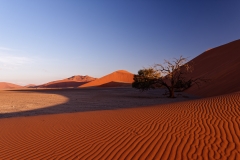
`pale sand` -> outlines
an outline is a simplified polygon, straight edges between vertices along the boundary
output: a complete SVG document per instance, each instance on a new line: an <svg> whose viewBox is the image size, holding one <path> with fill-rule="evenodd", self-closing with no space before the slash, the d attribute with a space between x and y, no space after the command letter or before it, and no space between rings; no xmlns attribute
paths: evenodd
<svg viewBox="0 0 240 160"><path fill-rule="evenodd" d="M176 102L180 101L184 101L192 99L196 99L196 97L183 93L184 94L177 93L177 98L173 99L170 99L163 95L165 90L160 89L158 90L153 90L146 92L141 92L135 89L129 88L102 88L96 87L94 88L72 89L33 89L4 91L0 91L0 108L0 118L14 117L19 116L27 116L49 114L67 113L88 111L105 110L109 110L125 108L130 108L144 106L153 105Z"/></svg>
<svg viewBox="0 0 240 160"><path fill-rule="evenodd" d="M24 99L35 104L34 99L45 101L46 102L35 102L42 106L52 106L55 99L57 103L54 107L63 109L64 104L58 104L58 103L69 103L66 108L80 108L86 106L96 106L93 108L80 110L75 113L67 113L55 114L57 110L52 110L53 112L48 115L40 110L38 116L23 117L3 118L0 119L0 159L240 159L240 93L234 93L216 97L173 103L152 106L138 107L141 103L156 104L162 102L164 98L158 98L155 91L150 94L145 93L140 98L137 92L121 89L112 91L101 89L99 90L93 89L91 91L87 90L75 91L65 91L66 93L59 91L32 92L25 96L26 92L9 92L3 91L0 95L13 94L9 98L9 102L5 101L5 105L14 99L17 100L10 103L17 104L21 102L24 104ZM56 97L47 101L46 95ZM185 100L189 98L177 98L173 100ZM10 115L16 117L18 113ZM76 97L80 98L74 101ZM97 105L101 108L99 111ZM30 99L27 98L32 95Z"/></svg>

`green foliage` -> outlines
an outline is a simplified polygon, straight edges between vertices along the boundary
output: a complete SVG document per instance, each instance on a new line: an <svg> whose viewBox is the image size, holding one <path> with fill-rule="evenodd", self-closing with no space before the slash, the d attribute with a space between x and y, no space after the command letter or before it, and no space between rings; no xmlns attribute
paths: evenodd
<svg viewBox="0 0 240 160"><path fill-rule="evenodd" d="M144 68L146 69L139 70L137 75L134 75L134 79L133 77L134 82L132 83L132 87L138 89L142 90L142 91L156 88L159 86L155 84L157 83L156 82L160 77L160 73L156 70L153 68L146 68L148 69Z"/></svg>
<svg viewBox="0 0 240 160"><path fill-rule="evenodd" d="M196 82L202 79L194 79L188 78L187 74L192 72L193 68L191 64L189 63L186 64L187 59L180 56L180 58L176 59L176 58L172 61L171 62L166 60L164 64L155 64L154 67L147 68L139 70L137 75L134 75L134 82L132 83L132 87L143 91L146 90L152 89L159 88L163 86L168 89L169 95L170 98L174 98L174 91L183 91L191 87L193 83L198 83Z"/></svg>

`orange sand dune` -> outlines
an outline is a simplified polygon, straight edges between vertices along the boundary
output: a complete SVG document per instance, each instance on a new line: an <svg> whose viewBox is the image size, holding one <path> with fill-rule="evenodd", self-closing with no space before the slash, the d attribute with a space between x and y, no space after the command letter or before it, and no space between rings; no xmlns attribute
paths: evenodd
<svg viewBox="0 0 240 160"><path fill-rule="evenodd" d="M100 87L131 87L132 85L132 83L117 82L112 82L114 81L110 82L97 86Z"/></svg>
<svg viewBox="0 0 240 160"><path fill-rule="evenodd" d="M84 82L72 81L67 80L65 81L60 81L49 83L42 85L38 86L41 88L64 88L73 87L77 87L83 84L87 83L88 82Z"/></svg>
<svg viewBox="0 0 240 160"><path fill-rule="evenodd" d="M4 82L0 82L0 89L10 89L23 88L23 86L18 85L10 83Z"/></svg>
<svg viewBox="0 0 240 160"><path fill-rule="evenodd" d="M83 82L89 82L95 80L96 78L91 77L87 75L86 76L76 75L71 77L70 77L66 79L63 80L67 80L74 81Z"/></svg>
<svg viewBox="0 0 240 160"><path fill-rule="evenodd" d="M194 72L191 77L204 77L211 80L200 88L196 87L191 88L186 92L206 97L209 96L213 96L225 94L240 91L240 40L237 40L230 43L211 49L203 53L191 61L194 65Z"/></svg>
<svg viewBox="0 0 240 160"><path fill-rule="evenodd" d="M28 88L34 88L38 86L34 84L33 84L29 84L23 87Z"/></svg>
<svg viewBox="0 0 240 160"><path fill-rule="evenodd" d="M119 70L117 71L116 71L112 73L100 78L88 83L82 85L79 87L87 87L98 86L103 85L108 83L108 85L106 86L111 87L110 82L117 82L113 84L113 87L115 87L116 83L132 83L133 81L133 74L124 70Z"/></svg>
<svg viewBox="0 0 240 160"><path fill-rule="evenodd" d="M240 93L232 93L232 94L203 99L156 106L116 110L87 112L29 117L0 119L0 124L1 128L0 133L0 158L3 159L163 159L228 159L235 160L240 159Z"/></svg>
<svg viewBox="0 0 240 160"><path fill-rule="evenodd" d="M69 78L61 80L60 80L49 82L45 84L38 86L40 88L64 88L73 87L77 87L88 82L95 80L97 78L95 78L88 76L84 76L76 75L78 76L73 76Z"/></svg>

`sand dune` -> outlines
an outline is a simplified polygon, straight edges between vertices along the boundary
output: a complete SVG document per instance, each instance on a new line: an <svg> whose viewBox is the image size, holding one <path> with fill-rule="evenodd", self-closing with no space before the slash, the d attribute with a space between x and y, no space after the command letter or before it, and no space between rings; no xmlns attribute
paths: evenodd
<svg viewBox="0 0 240 160"><path fill-rule="evenodd" d="M40 88L70 88L74 87L75 88L88 82L90 82L96 79L97 78L95 78L88 76L84 76L76 75L78 76L74 76L61 80L60 80L49 82L45 84L37 86Z"/></svg>
<svg viewBox="0 0 240 160"><path fill-rule="evenodd" d="M18 85L10 83L4 82L0 82L0 90L9 89L23 88L23 86Z"/></svg>
<svg viewBox="0 0 240 160"><path fill-rule="evenodd" d="M34 88L38 86L34 84L33 84L29 84L23 87L28 88Z"/></svg>
<svg viewBox="0 0 240 160"><path fill-rule="evenodd" d="M189 63L194 63L194 71L191 77L203 77L212 80L205 84L200 88L196 87L191 88L186 92L206 97L209 96L213 96L225 94L240 91L240 70L239 72L240 66L240 39L227 44L211 49L203 53L195 58Z"/></svg>
<svg viewBox="0 0 240 160"><path fill-rule="evenodd" d="M70 77L66 79L63 80L67 80L74 81L83 82L89 82L95 80L96 78L91 77L87 75L86 76L76 75L71 77Z"/></svg>
<svg viewBox="0 0 240 160"><path fill-rule="evenodd" d="M97 86L100 87L131 87L132 84L130 83L118 82L114 81L116 82L113 81L111 82L110 82Z"/></svg>
<svg viewBox="0 0 240 160"><path fill-rule="evenodd" d="M77 113L39 116L32 117L12 118L0 119L0 124L1 128L0 133L0 153L1 159L164 159L231 159L233 160L240 159L240 97L240 93L232 93L232 94L209 98L163 105L137 108L103 111L81 112Z"/></svg>
<svg viewBox="0 0 240 160"><path fill-rule="evenodd" d="M129 83L129 84L133 82L133 74L127 71L123 70L120 70L116 71L112 73L100 78L88 83L84 84L79 87L83 88L81 87L87 87L100 86L106 84L105 86L110 87L111 87L111 82L113 85L113 87L115 87L117 83Z"/></svg>
<svg viewBox="0 0 240 160"><path fill-rule="evenodd" d="M62 80L64 81L59 81L46 84L38 86L40 88L68 88L73 87L75 88L88 82L69 81L71 80Z"/></svg>
<svg viewBox="0 0 240 160"><path fill-rule="evenodd" d="M195 86L186 92L209 98L185 101L187 96L180 95L182 102L163 104L165 100L179 100L177 99L161 99L155 89L150 95L140 95L129 88L114 88L108 89L99 87L110 87L129 86L133 80L133 74L120 70L90 82L86 83L75 77L49 83L45 86L53 87L77 86L81 83L85 83L82 87L98 86L98 87L69 90L51 90L1 91L0 135L0 159L164 159L225 159L236 160L240 159L240 77L239 73L240 63L240 40L209 50L192 60L195 70L192 76L212 79L209 83L203 85L200 89ZM16 87L14 84L0 83L0 88L7 88ZM24 100L29 96L28 103Z"/></svg>

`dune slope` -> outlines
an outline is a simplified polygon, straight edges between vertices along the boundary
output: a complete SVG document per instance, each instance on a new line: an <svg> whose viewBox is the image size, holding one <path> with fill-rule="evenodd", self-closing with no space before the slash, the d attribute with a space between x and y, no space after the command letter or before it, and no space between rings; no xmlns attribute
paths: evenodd
<svg viewBox="0 0 240 160"><path fill-rule="evenodd" d="M10 89L23 88L23 86L18 85L10 83L4 82L0 82L0 89Z"/></svg>
<svg viewBox="0 0 240 160"><path fill-rule="evenodd" d="M78 113L16 118L0 119L0 124L1 128L0 133L0 151L1 159L164 159L240 159L240 97L240 93L234 93L232 94L178 103L147 107L104 111L82 112Z"/></svg>
<svg viewBox="0 0 240 160"><path fill-rule="evenodd" d="M130 83L129 84L133 82L133 74L124 70L119 70L112 73L100 78L88 83L82 85L79 87L90 87L97 86L110 87L123 86L127 86L126 83ZM105 84L107 85L104 85Z"/></svg>
<svg viewBox="0 0 240 160"><path fill-rule="evenodd" d="M61 80L60 80L49 82L45 84L38 86L40 88L62 88L77 87L83 84L87 83L96 79L97 78L95 78L88 76L84 76L76 75L78 76L74 76Z"/></svg>
<svg viewBox="0 0 240 160"><path fill-rule="evenodd" d="M186 92L193 94L206 97L220 95L240 91L240 76L239 72L240 66L240 40L237 40L230 43L211 49L203 53L189 62L194 64L194 71L191 77L202 77L206 78L210 80L209 82L204 84L199 88L196 86L190 89Z"/></svg>

